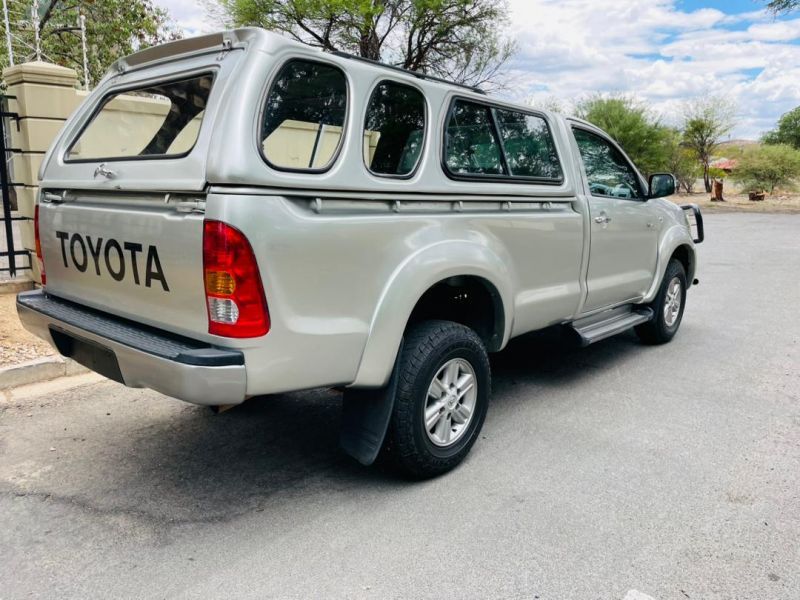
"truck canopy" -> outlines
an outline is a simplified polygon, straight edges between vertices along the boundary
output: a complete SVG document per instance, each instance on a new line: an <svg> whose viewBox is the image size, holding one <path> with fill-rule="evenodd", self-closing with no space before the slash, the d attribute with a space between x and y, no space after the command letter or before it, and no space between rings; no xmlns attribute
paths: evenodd
<svg viewBox="0 0 800 600"><path fill-rule="evenodd" d="M42 187L59 193L65 189L176 192L203 192L210 186L232 186L295 190L303 195L327 192L363 192L373 197L400 192L460 195L543 196L566 202L575 191L575 175L564 158L569 151L563 119L549 113L490 99L474 90L335 53L324 52L259 29L242 29L165 44L120 59L67 123L42 164ZM502 122L503 148L509 153L519 146L519 135L540 137L527 165L507 158L503 163L496 147L500 142L486 137L486 113L490 109ZM452 162L458 170L471 169L480 162L470 181L443 167ZM518 175L508 170L524 170L526 176L500 182L491 175ZM376 101L404 119L370 108ZM389 121L404 130L386 128Z"/></svg>

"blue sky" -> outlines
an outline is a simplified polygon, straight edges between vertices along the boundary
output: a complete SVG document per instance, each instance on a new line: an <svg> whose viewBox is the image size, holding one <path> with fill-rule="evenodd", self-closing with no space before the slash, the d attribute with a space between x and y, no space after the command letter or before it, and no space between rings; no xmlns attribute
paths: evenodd
<svg viewBox="0 0 800 600"><path fill-rule="evenodd" d="M510 95L536 103L556 101L566 108L594 93L630 95L648 103L664 122L679 125L685 104L701 97L722 96L735 105L738 118L733 137L754 138L774 126L780 115L800 104L800 13L776 19L764 10L764 3L746 0L511 0L512 34L521 46L511 66L515 88Z"/></svg>
<svg viewBox="0 0 800 600"><path fill-rule="evenodd" d="M713 8L730 14L737 13L743 13L761 9L765 3L752 0L682 0L676 3L678 7L684 10L689 11L697 10L703 8Z"/></svg>
<svg viewBox="0 0 800 600"><path fill-rule="evenodd" d="M645 101L666 123L679 124L683 106L694 99L720 94L737 106L738 124L732 136L753 139L774 126L780 115L800 104L800 12L776 19L763 9L765 2L745 0L508 0L511 13L508 34L518 41L519 51L509 66L509 89L503 95L512 99L537 104L557 102L568 112L575 103L592 94L625 94ZM207 19L201 2L197 0L157 0L189 35L215 28Z"/></svg>

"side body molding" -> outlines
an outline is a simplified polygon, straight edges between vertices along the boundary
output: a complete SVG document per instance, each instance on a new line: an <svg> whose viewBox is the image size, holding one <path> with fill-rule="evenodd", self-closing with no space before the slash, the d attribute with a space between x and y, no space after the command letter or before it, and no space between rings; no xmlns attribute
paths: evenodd
<svg viewBox="0 0 800 600"><path fill-rule="evenodd" d="M394 272L384 288L372 319L369 336L352 387L382 387L388 382L407 322L416 304L426 291L439 282L454 276L478 276L494 286L500 299L504 316L501 347L505 346L510 336L514 313L512 295L514 277L509 268L510 261L504 261L489 247L483 244L466 240L453 240L440 242L423 248L408 257Z"/></svg>

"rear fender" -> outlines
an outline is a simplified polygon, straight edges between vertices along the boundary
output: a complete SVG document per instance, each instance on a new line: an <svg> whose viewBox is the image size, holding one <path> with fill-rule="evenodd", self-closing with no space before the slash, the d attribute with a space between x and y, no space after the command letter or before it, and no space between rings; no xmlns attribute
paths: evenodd
<svg viewBox="0 0 800 600"><path fill-rule="evenodd" d="M503 329L501 348L507 343L513 322L512 285L513 278L508 267L511 261L504 261L493 251L484 245L462 240L441 242L424 248L412 255L394 271L383 291L371 323L370 331L353 387L383 387L388 382L408 320L416 304L426 291L436 284L448 278L458 276L476 276L485 279L496 288L503 306Z"/></svg>

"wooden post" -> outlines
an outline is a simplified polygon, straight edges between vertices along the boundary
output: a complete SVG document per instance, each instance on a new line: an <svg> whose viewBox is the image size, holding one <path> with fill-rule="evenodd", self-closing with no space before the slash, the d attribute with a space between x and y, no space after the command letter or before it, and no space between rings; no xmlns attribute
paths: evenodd
<svg viewBox="0 0 800 600"><path fill-rule="evenodd" d="M724 202L723 191L723 180L718 179L714 179L712 192L711 201L720 202Z"/></svg>

